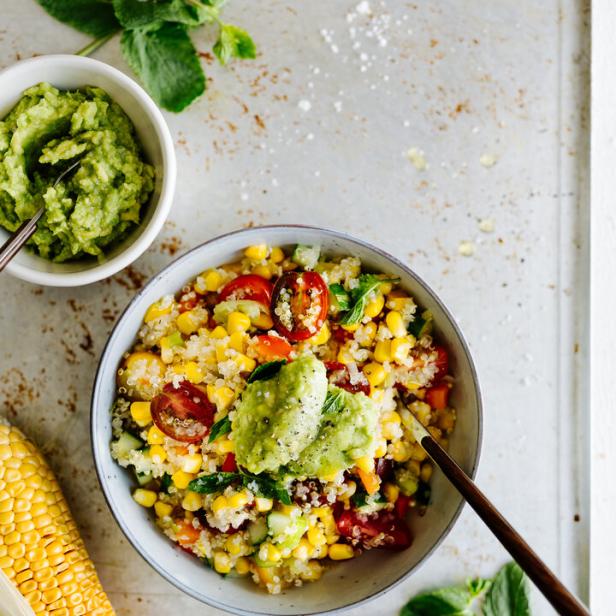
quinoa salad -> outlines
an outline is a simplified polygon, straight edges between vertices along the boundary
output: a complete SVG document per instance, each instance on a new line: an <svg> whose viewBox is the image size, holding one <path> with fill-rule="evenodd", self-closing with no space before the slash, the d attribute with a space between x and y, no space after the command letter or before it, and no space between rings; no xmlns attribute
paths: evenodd
<svg viewBox="0 0 616 616"><path fill-rule="evenodd" d="M152 520L174 542L223 576L248 577L270 593L318 579L334 561L353 559L367 549L404 550L412 544L409 516L423 513L430 502L431 462L411 434L411 412L445 448L457 418L448 401L454 382L449 370L447 350L433 339L433 316L415 303L396 278L365 269L355 256L327 257L317 246L273 247L262 244L247 247L238 261L205 271L173 295L164 296L147 309L135 343L117 370L117 395L112 411L112 457L135 475L134 501L152 511Z"/></svg>

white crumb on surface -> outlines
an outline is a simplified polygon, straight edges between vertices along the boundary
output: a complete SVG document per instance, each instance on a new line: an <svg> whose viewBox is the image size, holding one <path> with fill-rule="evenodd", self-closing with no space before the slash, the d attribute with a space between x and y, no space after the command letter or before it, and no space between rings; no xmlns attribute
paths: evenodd
<svg viewBox="0 0 616 616"><path fill-rule="evenodd" d="M479 230L485 233L492 233L495 228L495 224L493 219L489 218L486 218L479 221L478 226Z"/></svg>
<svg viewBox="0 0 616 616"><path fill-rule="evenodd" d="M475 244L471 241L464 240L459 243L458 250L459 254L463 256L468 257L475 255L476 248Z"/></svg>
<svg viewBox="0 0 616 616"><path fill-rule="evenodd" d="M415 147L411 147L406 153L406 157L413 165L417 170L424 170L428 167L423 151Z"/></svg>
<svg viewBox="0 0 616 616"><path fill-rule="evenodd" d="M298 108L304 112L308 112L312 107L312 105L310 101L306 99L303 99L298 102Z"/></svg>
<svg viewBox="0 0 616 616"><path fill-rule="evenodd" d="M496 156L493 154L487 153L483 153L480 158L479 161L481 165L487 168L494 166L496 164L497 160Z"/></svg>

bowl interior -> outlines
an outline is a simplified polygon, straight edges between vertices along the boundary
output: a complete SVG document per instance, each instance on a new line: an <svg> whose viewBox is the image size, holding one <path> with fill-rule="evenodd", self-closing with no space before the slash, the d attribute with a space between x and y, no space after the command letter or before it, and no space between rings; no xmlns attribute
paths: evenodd
<svg viewBox="0 0 616 616"><path fill-rule="evenodd" d="M164 156L161 140L160 128L143 102L144 93L134 82L115 69L97 61L76 56L41 56L18 63L0 74L0 118L5 117L20 99L24 90L41 82L48 82L61 90L74 89L88 85L101 87L119 104L134 124L139 141L142 145L146 160L154 166L156 174L155 188L149 203L143 208L142 223L106 254L106 263L110 263L148 230L157 204L161 195L163 182ZM39 257L27 250L20 250L9 266L9 270L27 269L45 273L64 274L88 271L100 266L96 258L85 258L66 263L53 263ZM7 231L0 227L0 244L9 236Z"/></svg>
<svg viewBox="0 0 616 616"><path fill-rule="evenodd" d="M102 356L92 401L92 436L95 460L102 485L110 506L118 522L135 547L149 563L172 582L196 598L235 613L304 614L338 609L371 597L385 590L417 566L438 544L455 520L461 505L461 498L440 473L435 471L432 482L433 503L423 517L413 517L411 524L415 539L411 548L399 553L374 550L356 559L336 564L318 582L285 591L273 598L246 580L224 579L173 545L156 528L145 509L136 504L131 497L131 476L112 461L109 451L111 429L109 412L115 393L115 372L123 354L132 344L146 308L163 294L176 292L181 286L207 268L237 259L247 245L263 242L272 245L288 246L295 243L320 244L326 253L359 256L366 267L398 277L420 305L433 311L439 339L448 347L456 383L452 402L458 410L458 422L450 443L450 452L467 473L473 473L478 459L481 430L481 406L473 365L459 331L441 304L425 285L401 265L362 243L334 232L298 227L269 227L241 231L204 244L183 256L154 278L133 301L119 321Z"/></svg>

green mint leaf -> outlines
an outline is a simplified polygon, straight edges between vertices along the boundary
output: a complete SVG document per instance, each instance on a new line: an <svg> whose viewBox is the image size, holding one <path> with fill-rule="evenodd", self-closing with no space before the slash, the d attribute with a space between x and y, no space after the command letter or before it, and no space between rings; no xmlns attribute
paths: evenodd
<svg viewBox="0 0 616 616"><path fill-rule="evenodd" d="M214 21L218 16L218 8L204 4L200 5L190 4L183 0L113 0L113 5L117 19L124 28L129 29L139 28L152 25L159 27L163 21L183 23L188 26L197 26L205 22Z"/></svg>
<svg viewBox="0 0 616 616"><path fill-rule="evenodd" d="M282 484L271 478L264 475L255 475L247 473L243 473L243 485L259 495L263 497L276 499L286 505L291 505L291 498L287 490Z"/></svg>
<svg viewBox="0 0 616 616"><path fill-rule="evenodd" d="M433 323L433 318L430 311L426 310L422 314L421 316L416 316L409 324L407 330L411 334L418 340L421 336L432 333Z"/></svg>
<svg viewBox="0 0 616 616"><path fill-rule="evenodd" d="M340 323L346 325L352 325L360 322L364 315L365 307L371 294L384 282L399 282L398 278L380 278L373 274L361 274L358 279L358 285L351 292L354 303L350 310L340 319Z"/></svg>
<svg viewBox="0 0 616 616"><path fill-rule="evenodd" d="M232 427L228 415L213 424L210 430L208 441L210 443L216 440L217 438L230 432Z"/></svg>
<svg viewBox="0 0 616 616"><path fill-rule="evenodd" d="M236 26L228 24L222 24L220 31L219 38L212 49L223 66L233 57L254 59L256 56L256 48L253 41L246 31Z"/></svg>
<svg viewBox="0 0 616 616"><path fill-rule="evenodd" d="M164 474L161 479L161 488L164 492L168 493L169 488L172 484L172 480L171 475L167 474L169 473L164 473Z"/></svg>
<svg viewBox="0 0 616 616"><path fill-rule="evenodd" d="M327 392L326 397L322 409L322 414L337 413L341 411L344 405L344 394L340 389L336 388L330 388Z"/></svg>
<svg viewBox="0 0 616 616"><path fill-rule="evenodd" d="M474 597L478 596L486 590L491 585L492 581L488 579L478 578L467 580L467 587L469 591Z"/></svg>
<svg viewBox="0 0 616 616"><path fill-rule="evenodd" d="M198 477L189 482L188 489L194 492L204 494L208 494L224 490L228 486L242 479L240 473L228 472L218 472L211 474Z"/></svg>
<svg viewBox="0 0 616 616"><path fill-rule="evenodd" d="M128 64L138 76L150 94L159 105L170 111L179 112L205 91L205 77L193 44L183 24L165 23L156 29L140 28L124 31L121 42L122 52Z"/></svg>
<svg viewBox="0 0 616 616"><path fill-rule="evenodd" d="M483 616L531 616L528 583L526 576L516 562L509 562L496 575L486 595L483 610Z"/></svg>
<svg viewBox="0 0 616 616"><path fill-rule="evenodd" d="M401 610L400 616L471 616L474 614L470 607L475 597L469 592L468 588L460 586L440 589L418 595L410 600Z"/></svg>
<svg viewBox="0 0 616 616"><path fill-rule="evenodd" d="M351 305L351 299L349 294L340 283L335 283L329 285L330 294L337 305L340 311L346 311L350 309Z"/></svg>
<svg viewBox="0 0 616 616"><path fill-rule="evenodd" d="M120 29L120 25L117 20L111 3L106 0L36 0L40 5L54 18L80 31L97 38L110 34Z"/></svg>
<svg viewBox="0 0 616 616"><path fill-rule="evenodd" d="M256 367L247 379L247 383L251 383L262 380L268 380L274 377L287 362L286 360L276 360L274 361L267 362Z"/></svg>

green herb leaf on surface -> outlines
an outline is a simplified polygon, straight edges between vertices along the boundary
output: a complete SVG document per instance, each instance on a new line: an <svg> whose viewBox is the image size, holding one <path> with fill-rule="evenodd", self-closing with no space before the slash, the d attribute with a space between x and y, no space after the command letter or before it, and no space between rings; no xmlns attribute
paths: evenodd
<svg viewBox="0 0 616 616"><path fill-rule="evenodd" d="M197 26L207 21L214 21L218 16L218 8L204 4L192 4L182 0L160 0L156 1L132 0L113 0L113 5L117 19L124 28L131 29L149 26L159 27L165 21L182 23L189 26Z"/></svg>
<svg viewBox="0 0 616 616"><path fill-rule="evenodd" d="M286 505L291 505L291 499L289 493L283 485L270 477L263 475L255 475L247 473L242 473L243 485L248 488L256 492L263 497L276 499Z"/></svg>
<svg viewBox="0 0 616 616"><path fill-rule="evenodd" d="M434 591L423 593L411 599L401 610L400 616L472 616L473 614L471 607L475 597L467 587L460 586L434 590Z"/></svg>
<svg viewBox="0 0 616 616"><path fill-rule="evenodd" d="M242 478L239 473L231 472L218 472L208 475L204 475L196 478L189 482L188 489L194 492L204 494L208 494L224 490L228 486L235 482L240 481Z"/></svg>
<svg viewBox="0 0 616 616"><path fill-rule="evenodd" d="M256 367L247 379L247 383L252 383L256 381L268 380L274 377L287 362L288 361L284 360L278 360L267 362Z"/></svg>
<svg viewBox="0 0 616 616"><path fill-rule="evenodd" d="M114 13L113 5L107 0L36 0L40 5L54 18L84 33L97 38L105 36L119 30L120 25Z"/></svg>
<svg viewBox="0 0 616 616"><path fill-rule="evenodd" d="M184 25L166 22L157 29L140 28L124 31L121 42L122 51L127 62L144 84L157 103L170 111L179 112L205 91L205 77L194 47Z"/></svg>
<svg viewBox="0 0 616 616"><path fill-rule="evenodd" d="M210 443L214 441L219 437L224 435L230 432L232 427L230 419L229 419L228 415L213 424L210 430L208 441Z"/></svg>
<svg viewBox="0 0 616 616"><path fill-rule="evenodd" d="M380 278L373 274L361 274L358 279L358 286L352 290L351 294L354 303L350 309L340 320L340 324L349 325L359 323L363 317L366 305L370 296L382 283L389 282L399 282L398 278Z"/></svg>
<svg viewBox="0 0 616 616"><path fill-rule="evenodd" d="M509 562L496 575L486 595L483 610L483 616L530 616L529 590L527 578L517 563Z"/></svg>
<svg viewBox="0 0 616 616"><path fill-rule="evenodd" d="M346 311L350 309L351 305L351 299L349 294L340 283L334 283L329 285L329 289L330 293L333 297L340 311Z"/></svg>
<svg viewBox="0 0 616 616"><path fill-rule="evenodd" d="M254 59L256 56L256 48L253 41L246 31L236 26L229 24L221 24L219 37L213 48L214 53L223 65L227 63L232 57Z"/></svg>
<svg viewBox="0 0 616 616"><path fill-rule="evenodd" d="M344 394L340 391L333 391L330 389L327 393L322 409L322 414L337 413L341 411L344 405Z"/></svg>

